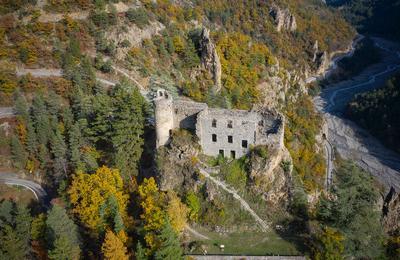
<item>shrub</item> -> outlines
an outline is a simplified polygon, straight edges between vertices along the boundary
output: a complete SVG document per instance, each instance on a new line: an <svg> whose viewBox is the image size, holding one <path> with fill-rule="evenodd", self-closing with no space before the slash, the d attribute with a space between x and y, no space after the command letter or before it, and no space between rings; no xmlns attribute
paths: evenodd
<svg viewBox="0 0 400 260"><path fill-rule="evenodd" d="M142 29L143 28L147 25L149 24L149 17L146 10L143 8L138 8L134 9L132 8L127 11L126 15L129 21L135 23L138 27Z"/></svg>

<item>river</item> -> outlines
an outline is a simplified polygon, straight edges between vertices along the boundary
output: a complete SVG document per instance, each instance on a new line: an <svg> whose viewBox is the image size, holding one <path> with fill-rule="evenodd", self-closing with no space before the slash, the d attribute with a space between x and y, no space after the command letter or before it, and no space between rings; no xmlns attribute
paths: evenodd
<svg viewBox="0 0 400 260"><path fill-rule="evenodd" d="M374 44L382 51L382 58L380 62L367 67L364 71L348 80L342 81L329 85L321 91L320 95L314 99L315 106L323 115L327 130L326 136L327 140L325 145L331 147L326 147L327 151L327 165L329 166L327 172L327 186L330 183L332 170L332 148L336 150L343 158L353 160L364 169L369 172L382 184L388 189L392 187L400 192L400 155L383 146L381 142L353 122L343 117L343 113L348 103L356 94L381 87L387 79L397 71L400 71L400 48L395 44L380 38L373 37ZM335 61L332 66L336 67Z"/></svg>

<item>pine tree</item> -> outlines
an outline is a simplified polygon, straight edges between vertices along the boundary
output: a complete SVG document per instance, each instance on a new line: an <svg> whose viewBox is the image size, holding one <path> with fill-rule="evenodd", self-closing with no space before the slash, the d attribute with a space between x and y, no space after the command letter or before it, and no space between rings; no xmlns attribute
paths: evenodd
<svg viewBox="0 0 400 260"><path fill-rule="evenodd" d="M49 247L49 256L53 259L75 259L79 259L80 251L80 246L79 235L77 227L75 224L68 216L65 209L54 204L48 215L46 222L46 237L47 243ZM68 258L63 258L63 256L67 257Z"/></svg>
<svg viewBox="0 0 400 260"><path fill-rule="evenodd" d="M57 126L57 128L54 131L50 141L51 147L51 152L54 158L53 160L54 176L56 183L58 183L66 176L67 170L67 148L65 143L64 138Z"/></svg>
<svg viewBox="0 0 400 260"><path fill-rule="evenodd" d="M0 256L2 256L2 259L15 260L25 259L27 254L24 250L25 246L23 242L19 239L17 234L15 230L9 225L4 225L0 230Z"/></svg>
<svg viewBox="0 0 400 260"><path fill-rule="evenodd" d="M17 96L15 100L15 111L17 115L21 117L24 121L26 121L29 115L28 109L28 105L26 100L24 96L19 92L16 94Z"/></svg>
<svg viewBox="0 0 400 260"><path fill-rule="evenodd" d="M20 169L22 169L25 167L27 160L27 154L23 146L17 136L12 136L11 141L11 150L13 162L14 166Z"/></svg>
<svg viewBox="0 0 400 260"><path fill-rule="evenodd" d="M73 170L80 170L84 171L85 170L84 165L81 159L81 153L80 149L82 145L83 139L78 123L74 123L76 124L73 124L69 132L69 156L72 166Z"/></svg>
<svg viewBox="0 0 400 260"><path fill-rule="evenodd" d="M51 128L50 126L49 115L42 96L40 95L36 95L33 100L32 107L32 112L35 129L36 129L37 137L38 142L46 147L48 143L49 139L49 135Z"/></svg>
<svg viewBox="0 0 400 260"><path fill-rule="evenodd" d="M77 260L79 259L80 251L79 247L78 247L72 243L72 242L69 238L64 235L63 235L59 237L54 241L53 249L50 249L48 255L50 259L55 260Z"/></svg>
<svg viewBox="0 0 400 260"><path fill-rule="evenodd" d="M25 252L29 252L30 248L29 246L30 242L30 235L32 218L30 214L29 209L23 204L18 204L17 207L17 213L15 217L15 230L19 238L23 243Z"/></svg>
<svg viewBox="0 0 400 260"><path fill-rule="evenodd" d="M28 209L25 205L14 205L13 203L5 201L0 204L0 254L3 258L1 259L25 259L29 254L31 249L30 246L30 228L32 219Z"/></svg>
<svg viewBox="0 0 400 260"><path fill-rule="evenodd" d="M50 90L46 99L47 110L48 110L50 115L57 116L59 113L61 109L61 106L62 102L61 97L54 92L55 91Z"/></svg>
<svg viewBox="0 0 400 260"><path fill-rule="evenodd" d="M112 231L108 230L105 237L102 247L102 252L104 256L105 259L110 260L126 260L130 258L127 254L127 250L123 243Z"/></svg>
<svg viewBox="0 0 400 260"><path fill-rule="evenodd" d="M138 242L136 248L136 252L135 254L136 260L147 260L148 258L145 253L145 251L140 242Z"/></svg>
<svg viewBox="0 0 400 260"><path fill-rule="evenodd" d="M27 123L27 131L26 148L30 156L33 157L36 155L37 151L37 138L34 126L30 116L28 116Z"/></svg>
<svg viewBox="0 0 400 260"><path fill-rule="evenodd" d="M113 90L112 96L114 105L114 110L112 124L113 132L111 138L112 144L115 151L114 161L117 168L121 170L122 175L125 180L129 179L133 175L137 175L137 164L141 156L143 141L142 136L144 132L144 111L145 101L136 88L132 87L125 80L121 84L116 86Z"/></svg>
<svg viewBox="0 0 400 260"><path fill-rule="evenodd" d="M172 260L183 259L183 252L177 235L173 229L167 218L162 229L160 235L158 235L158 238L161 243L161 244L160 248L156 251L155 255L155 259L158 260Z"/></svg>

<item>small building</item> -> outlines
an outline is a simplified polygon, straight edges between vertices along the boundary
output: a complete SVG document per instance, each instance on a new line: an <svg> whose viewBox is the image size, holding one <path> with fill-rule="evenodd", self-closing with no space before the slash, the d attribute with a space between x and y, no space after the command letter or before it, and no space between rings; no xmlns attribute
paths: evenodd
<svg viewBox="0 0 400 260"><path fill-rule="evenodd" d="M250 111L229 109L209 108L207 104L197 102L184 98L179 98L173 99L171 95L163 89L158 89L154 100L155 106L156 143L157 147L168 144L172 130L181 128L189 130L196 134L198 138L204 154L211 156L216 156L220 155L231 158L239 158L248 153L251 146L260 145L276 145L283 146L283 136L284 130L283 118L280 114L268 110L264 111Z"/></svg>

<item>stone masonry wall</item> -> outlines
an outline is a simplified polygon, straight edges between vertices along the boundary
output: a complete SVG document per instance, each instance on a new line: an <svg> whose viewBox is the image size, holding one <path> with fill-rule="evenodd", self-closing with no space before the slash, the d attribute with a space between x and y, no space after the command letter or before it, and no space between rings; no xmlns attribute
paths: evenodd
<svg viewBox="0 0 400 260"><path fill-rule="evenodd" d="M249 111L208 108L207 104L195 102L182 98L174 100L168 94L165 90L158 90L154 100L155 106L155 112L157 143L157 147L168 144L170 135L172 129L184 128L195 132L205 155L216 156L222 154L226 157L240 158L248 152L251 146L256 145L267 145L278 149L283 147L284 123L282 115L271 111Z"/></svg>
<svg viewBox="0 0 400 260"><path fill-rule="evenodd" d="M196 129L196 133L200 140L200 144L205 154L213 156L216 156L223 153L224 157L233 157L238 158L246 154L251 146L256 143L256 132L258 123L261 119L257 113L237 110L213 109L207 109L198 114ZM227 126L230 120L231 124L231 128ZM216 139L213 140L212 135L215 135ZM215 124L213 127L213 120L215 120ZM227 140L229 136L232 140Z"/></svg>

